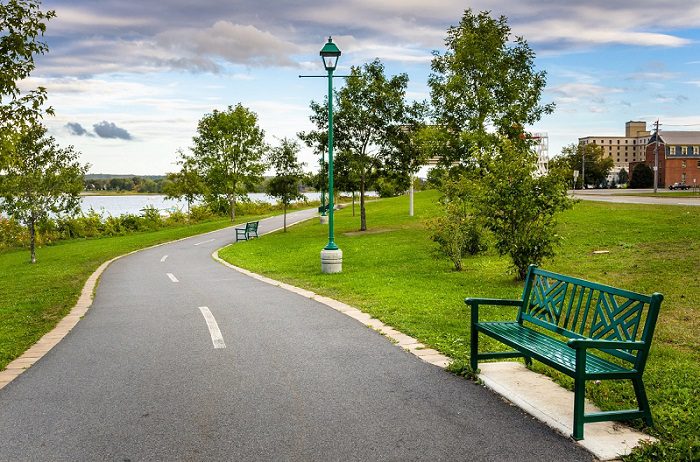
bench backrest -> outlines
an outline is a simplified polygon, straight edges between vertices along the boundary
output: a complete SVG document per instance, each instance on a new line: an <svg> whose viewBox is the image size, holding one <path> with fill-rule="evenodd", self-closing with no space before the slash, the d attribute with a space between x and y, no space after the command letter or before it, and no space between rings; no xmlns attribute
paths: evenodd
<svg viewBox="0 0 700 462"><path fill-rule="evenodd" d="M518 314L518 322L528 321L569 338L589 338L603 340L628 341L640 341L647 344L642 350L602 350L607 353L624 360L634 363L636 367L643 368L653 334L663 296L657 293L649 296L543 270L531 265L528 272L523 293L523 303Z"/></svg>
<svg viewBox="0 0 700 462"><path fill-rule="evenodd" d="M250 222L246 223L246 232L252 232L250 231L257 233L258 224L257 220L256 222Z"/></svg>

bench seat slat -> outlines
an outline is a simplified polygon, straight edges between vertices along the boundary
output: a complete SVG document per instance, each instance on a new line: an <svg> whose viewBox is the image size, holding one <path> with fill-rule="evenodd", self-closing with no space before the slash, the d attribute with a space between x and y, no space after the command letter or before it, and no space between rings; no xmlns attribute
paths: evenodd
<svg viewBox="0 0 700 462"><path fill-rule="evenodd" d="M479 331L485 332L506 344L515 348L531 352L535 356L539 356L541 360L545 359L553 362L573 375L576 367L576 351L561 341L523 326L516 322L480 322L476 325ZM634 371L608 361L593 354L587 352L586 365L586 374L597 374L628 373Z"/></svg>

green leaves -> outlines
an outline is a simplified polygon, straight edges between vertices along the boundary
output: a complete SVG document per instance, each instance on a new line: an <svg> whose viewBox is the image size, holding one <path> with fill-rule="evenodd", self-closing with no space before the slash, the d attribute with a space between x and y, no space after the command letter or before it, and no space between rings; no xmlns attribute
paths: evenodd
<svg viewBox="0 0 700 462"><path fill-rule="evenodd" d="M6 163L3 174L0 178L0 196L4 209L9 215L27 225L30 229L32 261L35 261L34 250L34 228L37 222L51 214L70 213L77 211L79 204L79 194L83 188L83 178L89 166L78 163L78 154L72 146L60 148L53 137L47 136L45 127L41 125L34 125L16 134L13 147L14 156Z"/></svg>
<svg viewBox="0 0 700 462"><path fill-rule="evenodd" d="M238 199L246 200L247 194L262 178L266 166L262 158L268 149L264 139L264 132L257 124L257 115L239 103L235 107L229 106L226 111L215 110L210 114L205 115L198 123L197 135L193 139L192 156L188 163L207 187L203 190L206 202L219 203L225 200L229 205L229 210L232 222L235 218L235 204Z"/></svg>
<svg viewBox="0 0 700 462"><path fill-rule="evenodd" d="M473 13L469 8L464 14L458 26L449 28L445 42L447 49L444 54L435 53L432 63L432 73L428 81L430 88L435 121L452 139L446 146L443 156L447 165L470 158L470 147L461 137L462 132L496 132L511 139L517 139L523 132L523 127L540 119L542 115L553 112L554 104L540 105L539 101L546 82L545 72L534 71L534 53L523 38L518 37L510 42L510 28L505 17L492 18L489 12Z"/></svg>

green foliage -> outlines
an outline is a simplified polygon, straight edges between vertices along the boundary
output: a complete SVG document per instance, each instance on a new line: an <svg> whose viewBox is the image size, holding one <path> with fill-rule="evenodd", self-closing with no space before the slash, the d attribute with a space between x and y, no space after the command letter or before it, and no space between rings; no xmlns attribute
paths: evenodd
<svg viewBox="0 0 700 462"><path fill-rule="evenodd" d="M275 171L276 176L269 181L267 185L267 193L271 196L277 198L283 206L284 214L284 230L286 233L286 214L287 208L291 202L305 197L298 191L305 176L303 169L303 164L298 162L297 158L300 148L297 142L284 138L281 142L280 146L272 149L269 160Z"/></svg>
<svg viewBox="0 0 700 462"><path fill-rule="evenodd" d="M19 131L37 124L43 114L43 106L46 100L46 90L42 87L28 91L19 89L18 83L30 77L31 72L35 69L35 56L48 52L48 47L42 39L46 29L46 22L55 16L55 11L42 12L39 0L7 0L0 4L0 67L0 170L13 153L13 140ZM48 108L45 112L52 114L52 109Z"/></svg>
<svg viewBox="0 0 700 462"><path fill-rule="evenodd" d="M428 79L435 121L443 132L437 143L445 165L450 165L454 162L466 162L472 157L474 142L479 140L472 133L486 133L488 127L492 127L501 135L514 140L522 134L522 127L537 122L543 114L552 113L554 104L538 105L546 82L545 72L534 71L534 53L522 36L510 42L511 32L506 17L492 18L489 12L474 13L467 8L458 26L449 27L445 41L447 49L444 54L434 53L431 67L433 72Z"/></svg>
<svg viewBox="0 0 700 462"><path fill-rule="evenodd" d="M519 144L515 144L504 139L488 166L476 183L476 193L474 199L474 206L480 216L484 217L485 225L493 233L496 248L501 255L509 255L520 280L524 279L529 264L540 265L545 259L554 256L554 246L560 240L556 230L556 214L571 207L572 203L567 194L566 179L554 170L543 176L535 176L536 164L536 154Z"/></svg>
<svg viewBox="0 0 700 462"><path fill-rule="evenodd" d="M194 158L186 155L180 150L178 150L178 156L179 158L177 162L181 167L179 172L171 173L167 173L167 182L163 187L163 192L167 198L176 199L185 199L188 211L196 200L202 197L206 189L204 181L198 172Z"/></svg>
<svg viewBox="0 0 700 462"><path fill-rule="evenodd" d="M15 154L7 165L0 179L0 196L4 208L8 214L28 227L30 238L30 257L32 262L36 262L35 249L36 224L50 214L70 213L76 211L79 205L79 195L83 187L83 177L89 167L80 164L77 159L78 155L71 145L67 148L60 148L54 138L46 135L46 128L40 125L32 125L18 135L15 141L14 148Z"/></svg>
<svg viewBox="0 0 700 462"><path fill-rule="evenodd" d="M438 244L441 253L448 257L453 262L455 271L462 271L463 267L462 258L467 255L475 255L486 250L487 246L484 239L483 226L470 210L468 203L461 199L456 198L444 204L444 213L428 221L428 227L430 231L430 239Z"/></svg>
<svg viewBox="0 0 700 462"><path fill-rule="evenodd" d="M562 170L562 172L567 178L573 178L573 171L582 172L582 166L585 159L585 185L591 184L597 186L604 185L610 172L614 166L613 158L605 155L603 148L593 143L587 144L580 144L574 143L567 146L562 149L562 155L553 159L550 164L550 169ZM578 175L576 188L584 188L584 179L582 175Z"/></svg>
<svg viewBox="0 0 700 462"><path fill-rule="evenodd" d="M629 181L629 175L626 169L623 168L619 171L618 176L618 184L623 185L623 184L627 184Z"/></svg>
<svg viewBox="0 0 700 462"><path fill-rule="evenodd" d="M225 205L233 222L235 218L237 200L245 200L248 194L262 179L262 175L266 167L262 158L268 148L264 141L264 131L258 127L257 115L239 103L235 107L229 106L226 111L215 110L210 114L205 115L198 123L197 134L193 139L192 156L184 161L201 180L206 187L203 191L205 200L213 210L219 210Z"/></svg>
<svg viewBox="0 0 700 462"><path fill-rule="evenodd" d="M409 77L405 73L387 79L384 65L377 59L360 67L353 66L343 88L335 93L334 116L334 140L338 150L346 157L344 168L353 170L359 182L361 221L360 230L366 230L365 192L375 179L384 175L403 176L408 180L409 174L420 166L418 155L411 142L411 134L420 124L421 105L408 106L404 100ZM325 149L323 142L327 142L327 100L325 104L311 103L312 114L310 118L317 130L299 133L299 137L308 145L320 153Z"/></svg>
<svg viewBox="0 0 700 462"><path fill-rule="evenodd" d="M633 189L642 188L648 188L653 187L654 174L652 169L644 163L637 163L632 171L630 180L629 187Z"/></svg>

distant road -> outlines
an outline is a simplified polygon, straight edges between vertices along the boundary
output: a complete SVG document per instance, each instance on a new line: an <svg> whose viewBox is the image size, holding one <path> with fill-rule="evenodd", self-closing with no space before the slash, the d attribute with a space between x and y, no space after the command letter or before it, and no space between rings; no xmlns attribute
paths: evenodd
<svg viewBox="0 0 700 462"><path fill-rule="evenodd" d="M636 190L632 193L628 190L591 189L583 191L579 190L575 191L574 197L584 200L593 201L621 203L642 204L671 205L700 206L700 195L693 197L676 197L672 196L664 197L653 197L630 195L628 194L642 193L653 193L653 189L642 189ZM667 191L659 189L659 192L663 193Z"/></svg>

